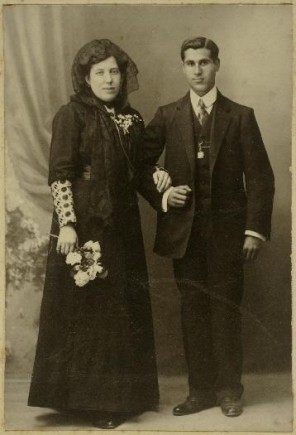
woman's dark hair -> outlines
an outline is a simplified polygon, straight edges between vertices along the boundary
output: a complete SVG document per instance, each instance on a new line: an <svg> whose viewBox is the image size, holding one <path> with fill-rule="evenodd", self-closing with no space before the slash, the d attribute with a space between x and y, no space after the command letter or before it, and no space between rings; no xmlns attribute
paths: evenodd
<svg viewBox="0 0 296 435"><path fill-rule="evenodd" d="M138 89L138 83L136 77L138 71L136 66L126 53L115 44L106 38L89 42L79 50L74 59L72 67L72 82L75 93L89 91L85 78L89 77L90 71L93 65L113 56L116 60L121 73L122 80L120 92L116 99L117 104L121 105L125 103L127 99L127 94L132 91Z"/></svg>
<svg viewBox="0 0 296 435"><path fill-rule="evenodd" d="M185 51L191 48L193 49L206 48L210 51L211 55L211 57L215 62L218 58L219 54L219 49L215 42L210 39L208 39L204 37L196 37L194 38L188 39L184 41L181 47L181 57L184 62L185 52Z"/></svg>

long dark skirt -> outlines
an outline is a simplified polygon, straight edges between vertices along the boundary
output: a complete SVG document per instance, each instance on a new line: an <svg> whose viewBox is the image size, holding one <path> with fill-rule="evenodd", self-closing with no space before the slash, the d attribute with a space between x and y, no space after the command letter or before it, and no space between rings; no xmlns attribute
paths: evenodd
<svg viewBox="0 0 296 435"><path fill-rule="evenodd" d="M39 334L28 405L42 407L120 412L142 412L155 407L159 398L153 332L148 280L140 222L138 207L133 205L121 218L116 230L104 231L100 241L103 248L103 260L110 273L105 280L97 279L81 288L76 286L70 274L70 267L65 264L65 257L56 253L57 238L51 238L50 242L45 285L41 309ZM95 238L96 231L78 224L77 228L80 244ZM57 232L56 220L54 216L52 232Z"/></svg>

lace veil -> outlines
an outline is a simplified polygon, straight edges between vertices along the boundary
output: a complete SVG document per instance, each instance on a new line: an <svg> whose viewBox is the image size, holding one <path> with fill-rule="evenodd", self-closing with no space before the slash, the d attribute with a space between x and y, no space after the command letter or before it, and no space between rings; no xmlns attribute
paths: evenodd
<svg viewBox="0 0 296 435"><path fill-rule="evenodd" d="M87 90L87 85L85 79L85 69L87 65L97 63L104 60L109 57L114 56L116 59L120 69L123 71L125 79L124 90L126 96L139 88L137 77L138 71L136 64L132 60L121 48L109 40L107 39L100 39L98 40L94 40L86 44L77 52L72 65L72 82L75 93L77 93Z"/></svg>

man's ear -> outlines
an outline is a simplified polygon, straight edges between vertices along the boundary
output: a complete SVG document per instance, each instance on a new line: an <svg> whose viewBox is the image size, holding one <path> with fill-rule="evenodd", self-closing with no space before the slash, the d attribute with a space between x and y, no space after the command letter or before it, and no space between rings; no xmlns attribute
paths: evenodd
<svg viewBox="0 0 296 435"><path fill-rule="evenodd" d="M216 71L218 72L220 68L220 60L218 57L215 62L216 67Z"/></svg>

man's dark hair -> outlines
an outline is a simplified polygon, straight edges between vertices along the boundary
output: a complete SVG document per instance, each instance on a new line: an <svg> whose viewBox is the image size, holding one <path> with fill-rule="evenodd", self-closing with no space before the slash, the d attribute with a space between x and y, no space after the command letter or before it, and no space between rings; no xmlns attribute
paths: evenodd
<svg viewBox="0 0 296 435"><path fill-rule="evenodd" d="M185 52L186 50L191 48L194 49L206 48L210 51L211 57L215 62L218 58L219 54L219 49L215 42L207 38L203 37L194 37L196 38L191 38L184 41L181 47L181 57L184 62Z"/></svg>

